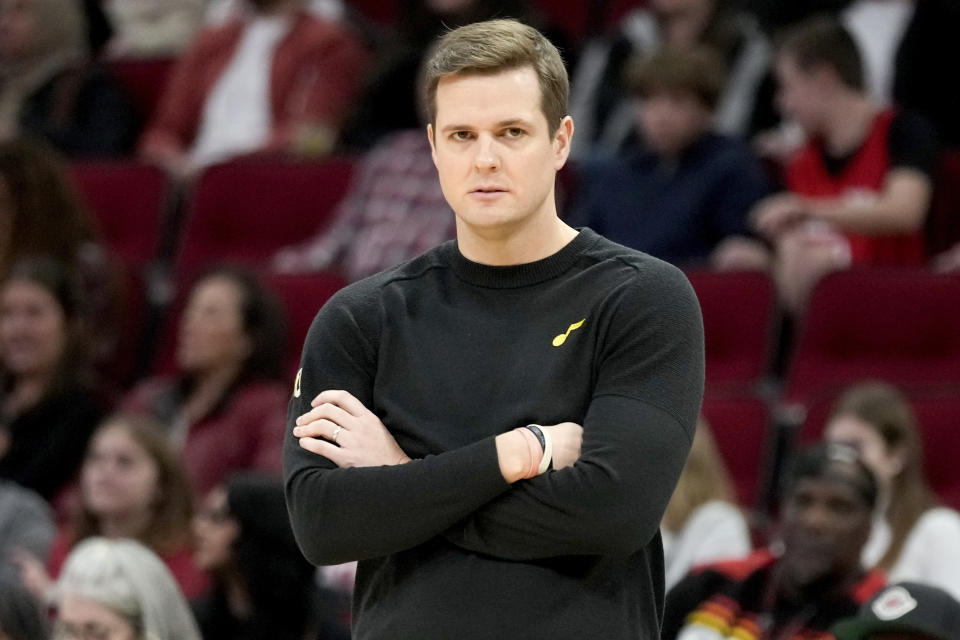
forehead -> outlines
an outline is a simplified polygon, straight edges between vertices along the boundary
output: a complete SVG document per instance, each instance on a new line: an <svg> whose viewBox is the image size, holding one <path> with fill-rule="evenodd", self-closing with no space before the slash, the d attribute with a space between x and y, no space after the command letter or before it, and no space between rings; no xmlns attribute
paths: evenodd
<svg viewBox="0 0 960 640"><path fill-rule="evenodd" d="M451 125L466 125L479 127L510 120L525 120L535 124L542 120L545 126L546 120L541 107L541 92L536 74L532 67L525 66L492 73L467 73L444 76L438 83L436 93L436 120L438 129Z"/></svg>
<svg viewBox="0 0 960 640"><path fill-rule="evenodd" d="M860 493L852 486L859 481L851 470L841 467L832 467L822 475L813 477L806 477L798 479L790 493L790 498L795 499L802 497L825 501L840 501L854 503L860 506L866 507Z"/></svg>

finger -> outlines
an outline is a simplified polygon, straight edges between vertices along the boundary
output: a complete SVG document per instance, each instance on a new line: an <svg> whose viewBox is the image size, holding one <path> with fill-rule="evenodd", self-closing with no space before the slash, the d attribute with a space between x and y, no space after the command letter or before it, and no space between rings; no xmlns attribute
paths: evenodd
<svg viewBox="0 0 960 640"><path fill-rule="evenodd" d="M306 450L326 458L340 466L343 461L343 451L337 446L327 440L314 438L300 438L299 443L300 447Z"/></svg>
<svg viewBox="0 0 960 640"><path fill-rule="evenodd" d="M348 392L343 390L326 390L317 395L312 402L312 406L318 406L324 403L329 403L340 407L349 413L354 416L361 416L367 409L358 399Z"/></svg>
<svg viewBox="0 0 960 640"><path fill-rule="evenodd" d="M293 435L298 438L307 437L322 437L328 439L332 439L332 435L337 427L337 424L327 419L321 419L293 428Z"/></svg>
<svg viewBox="0 0 960 640"><path fill-rule="evenodd" d="M325 403L315 407L308 412L298 417L295 424L302 426L314 420L326 419L338 424L340 424L346 428L348 426L343 421L350 422L352 417L348 412L334 404L329 403Z"/></svg>

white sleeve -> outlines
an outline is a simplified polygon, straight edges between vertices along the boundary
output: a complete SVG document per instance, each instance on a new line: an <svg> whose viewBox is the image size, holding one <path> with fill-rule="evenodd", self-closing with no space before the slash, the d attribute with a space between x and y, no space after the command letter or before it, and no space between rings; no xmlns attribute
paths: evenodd
<svg viewBox="0 0 960 640"><path fill-rule="evenodd" d="M960 599L960 514L951 509L940 507L926 512L917 522L911 531L900 555L890 572L890 582L909 580L929 584L945 590L955 598Z"/></svg>

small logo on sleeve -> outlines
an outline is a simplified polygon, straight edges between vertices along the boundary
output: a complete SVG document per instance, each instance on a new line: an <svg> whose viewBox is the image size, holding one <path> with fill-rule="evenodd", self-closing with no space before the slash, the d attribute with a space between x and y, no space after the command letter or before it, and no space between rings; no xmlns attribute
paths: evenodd
<svg viewBox="0 0 960 640"><path fill-rule="evenodd" d="M298 399L301 395L301 386L302 368L300 368L297 373L294 384L293 396Z"/></svg>
<svg viewBox="0 0 960 640"><path fill-rule="evenodd" d="M570 334L574 331L580 328L585 322L585 318L579 321L572 324L567 328L566 332L556 336L552 342L553 347L559 347L564 344Z"/></svg>

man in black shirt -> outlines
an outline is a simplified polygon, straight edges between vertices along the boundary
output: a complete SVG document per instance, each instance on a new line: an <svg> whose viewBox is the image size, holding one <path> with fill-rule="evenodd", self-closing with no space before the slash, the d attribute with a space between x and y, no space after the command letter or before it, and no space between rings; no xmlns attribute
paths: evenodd
<svg viewBox="0 0 960 640"><path fill-rule="evenodd" d="M663 601L663 563L658 524L685 460L700 407L703 382L703 334L698 304L684 276L674 267L563 223L557 215L553 183L568 154L574 124L566 114L567 78L558 52L539 32L513 21L499 20L462 27L443 36L427 69L428 136L445 196L456 215L457 238L409 262L344 288L321 309L308 334L289 412L284 456L287 497L294 531L305 555L317 565L359 560L353 618L354 638L658 638Z"/></svg>

